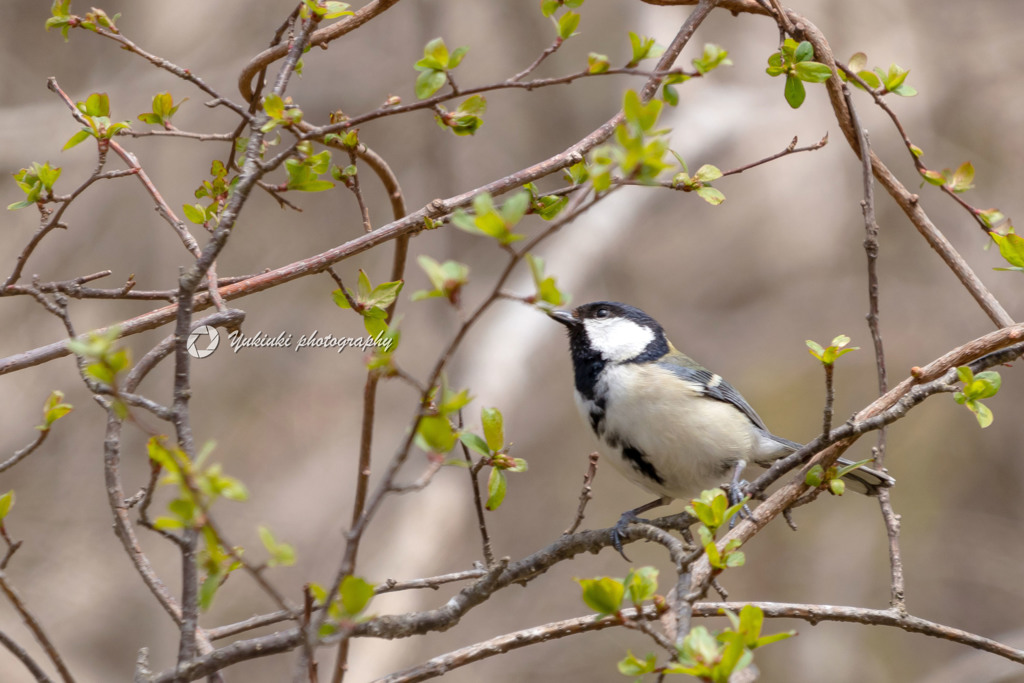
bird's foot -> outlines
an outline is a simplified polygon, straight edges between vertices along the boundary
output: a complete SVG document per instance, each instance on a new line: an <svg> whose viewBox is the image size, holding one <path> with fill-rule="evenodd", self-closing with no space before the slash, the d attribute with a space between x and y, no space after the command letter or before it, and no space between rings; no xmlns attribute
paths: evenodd
<svg viewBox="0 0 1024 683"><path fill-rule="evenodd" d="M749 483L745 480L733 480L726 488L727 497L730 507L736 505L743 503L747 496L746 491ZM752 514L751 510L748 505L743 504L738 515L734 516L730 519L729 526L730 530L734 527L738 518L749 518Z"/></svg>
<svg viewBox="0 0 1024 683"><path fill-rule="evenodd" d="M649 520L638 517L634 510L624 512L612 530L612 545L627 562L633 562L625 554L623 549L622 542L627 529L632 523L642 523L649 522Z"/></svg>

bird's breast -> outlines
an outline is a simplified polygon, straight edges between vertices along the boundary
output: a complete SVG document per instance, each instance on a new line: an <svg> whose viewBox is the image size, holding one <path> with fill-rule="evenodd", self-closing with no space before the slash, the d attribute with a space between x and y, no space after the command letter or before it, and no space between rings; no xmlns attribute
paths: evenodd
<svg viewBox="0 0 1024 683"><path fill-rule="evenodd" d="M660 496L687 498L698 495L701 490L719 485L728 478L728 472L739 460L749 460L755 438L753 425L742 413L728 403L703 396L700 387L656 366L627 363L605 367L592 398L586 398L577 392L576 401L580 412L602 444L608 461L630 481Z"/></svg>

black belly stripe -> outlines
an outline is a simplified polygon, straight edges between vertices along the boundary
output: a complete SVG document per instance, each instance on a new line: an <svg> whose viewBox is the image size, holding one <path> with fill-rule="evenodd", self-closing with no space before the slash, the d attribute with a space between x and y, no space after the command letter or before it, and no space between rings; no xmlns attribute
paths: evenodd
<svg viewBox="0 0 1024 683"><path fill-rule="evenodd" d="M657 471L653 465L641 451L634 447L626 445L622 449L622 455L631 465L637 472L659 484L664 484L664 479Z"/></svg>

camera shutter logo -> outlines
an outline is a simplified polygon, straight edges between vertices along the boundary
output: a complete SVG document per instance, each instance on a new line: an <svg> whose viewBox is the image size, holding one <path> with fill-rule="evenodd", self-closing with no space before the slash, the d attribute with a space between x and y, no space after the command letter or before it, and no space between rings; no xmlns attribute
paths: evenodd
<svg viewBox="0 0 1024 683"><path fill-rule="evenodd" d="M218 346L220 340L218 331L213 327L206 325L195 328L189 335L186 346L188 354L193 357L199 359L205 358L214 353ZM199 343L202 337L208 337L208 342L204 349Z"/></svg>

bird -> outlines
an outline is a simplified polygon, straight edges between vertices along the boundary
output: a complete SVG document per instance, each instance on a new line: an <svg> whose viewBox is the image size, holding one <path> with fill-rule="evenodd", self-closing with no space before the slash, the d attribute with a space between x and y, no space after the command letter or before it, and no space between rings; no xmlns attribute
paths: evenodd
<svg viewBox="0 0 1024 683"><path fill-rule="evenodd" d="M605 451L609 463L628 480L659 498L623 513L612 534L613 545L624 556L620 542L625 529L644 512L679 499L689 500L732 479L730 498L735 503L742 470L749 461L765 467L802 447L799 443L772 434L758 414L731 384L672 346L662 326L647 313L629 304L598 300L569 310L549 309L547 315L567 328L574 378L574 396L578 410ZM895 483L889 475L862 466L844 476L851 489L871 496ZM842 458L836 462L841 467L852 463Z"/></svg>

